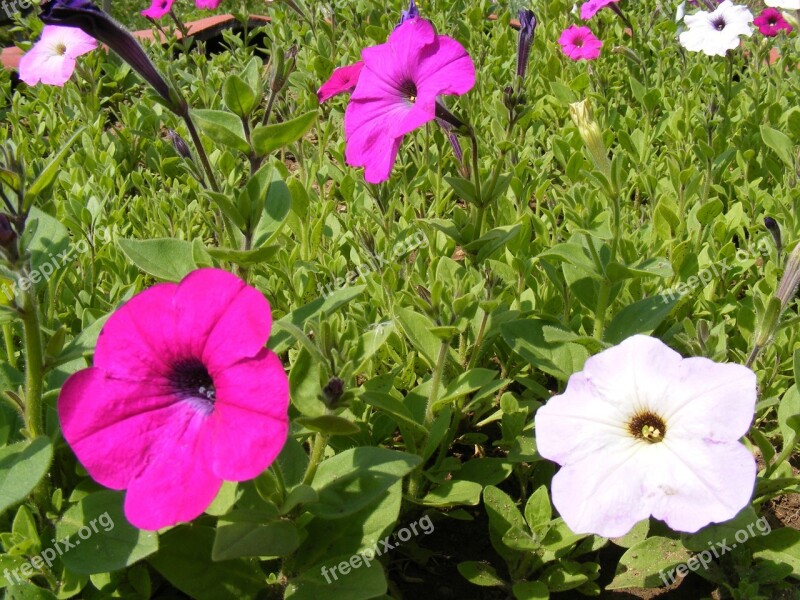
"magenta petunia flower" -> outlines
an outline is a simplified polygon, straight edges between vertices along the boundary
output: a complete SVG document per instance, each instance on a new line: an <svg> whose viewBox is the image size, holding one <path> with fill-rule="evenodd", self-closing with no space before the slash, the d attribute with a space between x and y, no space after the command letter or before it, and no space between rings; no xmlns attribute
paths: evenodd
<svg viewBox="0 0 800 600"><path fill-rule="evenodd" d="M155 20L161 18L170 12L174 0L152 0L152 4L148 9L141 11L141 15Z"/></svg>
<svg viewBox="0 0 800 600"><path fill-rule="evenodd" d="M322 103L335 96L344 93L351 92L355 87L357 83L364 64L363 60L351 65L340 67L334 70L330 78L321 86L317 92L318 101Z"/></svg>
<svg viewBox="0 0 800 600"><path fill-rule="evenodd" d="M747 433L752 422L757 394L755 373L738 364L720 364L699 356L685 359L656 338L638 334L588 359L582 371L571 375L565 392L548 400L535 414L536 445L540 455L562 465L552 482L552 499L557 510L573 532L613 537L625 535L636 523L651 516L664 521L673 530L692 533L709 524L728 521L750 502L757 472L754 457L739 439Z"/></svg>
<svg viewBox="0 0 800 600"><path fill-rule="evenodd" d="M212 10L216 9L219 5L222 0L195 0L196 7L200 9Z"/></svg>
<svg viewBox="0 0 800 600"><path fill-rule="evenodd" d="M89 52L97 47L97 41L77 28L46 25L43 30L40 40L26 53L21 58L19 64L19 73L20 79L29 85L34 85L40 82L49 85L63 86L71 76L75 68L77 57Z"/></svg>
<svg viewBox="0 0 800 600"><path fill-rule="evenodd" d="M563 31L558 41L561 46L564 53L571 59L575 61L582 60L591 60L595 59L599 56L602 43L599 39L595 37L589 28L585 26L577 26L573 24L570 27Z"/></svg>
<svg viewBox="0 0 800 600"><path fill-rule="evenodd" d="M619 0L589 0L582 5L580 11L580 17L584 20L589 20L598 12L603 8L611 4L619 2Z"/></svg>
<svg viewBox="0 0 800 600"><path fill-rule="evenodd" d="M365 167L365 180L373 184L388 180L400 146L405 135L435 118L437 95L461 95L470 90L475 84L475 69L471 58L462 45L450 37L437 35L431 23L421 18L410 18L395 29L385 44L366 48L361 52L364 64L355 89L345 113L346 162L351 165Z"/></svg>
<svg viewBox="0 0 800 600"><path fill-rule="evenodd" d="M103 328L96 347L93 366L73 374L63 386L57 404L64 437L94 480L111 489L126 489L125 514L130 522L141 529L154 530L196 518L210 505L224 480L241 481L256 477L273 462L286 441L288 429L288 381L279 358L264 346L271 329L270 305L261 293L230 273L215 269L203 269L192 272L179 283L161 283L135 296L112 315Z"/></svg>
<svg viewBox="0 0 800 600"><path fill-rule="evenodd" d="M782 29L788 33L793 30L792 26L786 21L781 13L774 8L767 8L762 11L760 15L752 21L758 28L761 34L768 37L773 37L778 35Z"/></svg>

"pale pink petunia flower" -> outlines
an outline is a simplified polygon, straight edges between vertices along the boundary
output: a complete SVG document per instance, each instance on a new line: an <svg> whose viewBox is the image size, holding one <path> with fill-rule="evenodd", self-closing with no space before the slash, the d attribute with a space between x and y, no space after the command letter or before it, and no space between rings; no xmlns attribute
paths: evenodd
<svg viewBox="0 0 800 600"><path fill-rule="evenodd" d="M152 0L152 4L148 9L141 11L141 15L152 19L156 20L161 18L170 12L174 0Z"/></svg>
<svg viewBox="0 0 800 600"><path fill-rule="evenodd" d="M577 26L573 24L570 27L563 31L558 41L561 46L564 53L571 59L575 61L582 60L591 60L595 59L599 56L602 43L599 39L595 37L589 28L585 26Z"/></svg>
<svg viewBox="0 0 800 600"><path fill-rule="evenodd" d="M717 363L702 357L683 358L655 337L637 335L588 359L581 371L570 376L565 392L548 400L535 414L536 445L540 454L562 466L552 481L552 500L568 527L577 533L591 533L607 537L622 537L638 522L652 516L663 521L673 530L692 533L707 525L730 520L749 503L755 485L756 461L748 449L738 440L750 430L757 394L755 373L742 365Z"/></svg>
<svg viewBox="0 0 800 600"><path fill-rule="evenodd" d="M365 180L370 183L379 183L388 180L404 135L436 118L436 98L441 95L461 95L473 88L475 81L475 68L470 56L461 44L448 36L437 35L431 23L415 16L404 22L394 30L385 44L365 48L362 52L364 64L355 89L345 113L346 162L352 166L365 167Z"/></svg>
<svg viewBox="0 0 800 600"><path fill-rule="evenodd" d="M619 2L619 0L589 0L582 5L580 11L580 17L584 20L589 20L598 12L603 8L611 4Z"/></svg>
<svg viewBox="0 0 800 600"><path fill-rule="evenodd" d="M351 65L340 67L334 70L330 78L321 86L317 92L318 101L322 103L335 96L344 93L351 92L355 87L357 83L364 64L362 60Z"/></svg>
<svg viewBox="0 0 800 600"><path fill-rule="evenodd" d="M265 347L272 325L269 303L260 292L228 272L210 268L193 271L178 284L160 283L138 294L111 315L100 334L94 356L94 366L74 373L63 386L57 403L63 436L92 478L105 487L126 491L124 508L127 519L137 528L155 530L196 518L212 503L224 480L239 481L255 478L274 461L288 437L288 380L279 358Z"/></svg>
<svg viewBox="0 0 800 600"><path fill-rule="evenodd" d="M46 25L43 30L40 40L26 53L21 58L19 64L19 73L20 79L29 85L34 85L40 82L49 85L63 86L70 77L75 69L77 57L89 52L97 47L97 41L77 28Z"/></svg>

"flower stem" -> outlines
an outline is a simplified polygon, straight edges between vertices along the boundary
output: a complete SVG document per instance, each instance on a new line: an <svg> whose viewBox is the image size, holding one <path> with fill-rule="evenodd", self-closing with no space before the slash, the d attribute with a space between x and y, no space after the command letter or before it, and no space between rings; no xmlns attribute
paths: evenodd
<svg viewBox="0 0 800 600"><path fill-rule="evenodd" d="M209 162L206 153L194 124L187 108L182 115L201 161L212 188L215 192L220 192L220 189L215 178Z"/></svg>
<svg viewBox="0 0 800 600"><path fill-rule="evenodd" d="M433 375L432 382L425 415L425 427L429 428L433 421L433 408L438 399L440 385L450 345L449 341L443 340L441 343Z"/></svg>
<svg viewBox="0 0 800 600"><path fill-rule="evenodd" d="M317 433L315 438L310 457L308 466L303 479L303 484L311 485L315 475L318 465L323 459L328 437L321 433Z"/></svg>
<svg viewBox="0 0 800 600"><path fill-rule="evenodd" d="M34 289L30 288L23 293L21 311L24 337L25 359L25 425L29 436L32 440L44 434L44 423L42 403L43 387L43 349L41 328L39 320L38 308Z"/></svg>

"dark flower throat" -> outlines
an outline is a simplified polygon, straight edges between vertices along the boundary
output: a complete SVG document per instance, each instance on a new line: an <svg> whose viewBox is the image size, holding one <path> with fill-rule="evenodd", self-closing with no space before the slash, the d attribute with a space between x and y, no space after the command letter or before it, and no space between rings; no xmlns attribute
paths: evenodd
<svg viewBox="0 0 800 600"><path fill-rule="evenodd" d="M211 410L216 399L216 393L213 381L206 367L199 359L193 358L179 360L173 364L168 379L174 393L182 398L199 400Z"/></svg>

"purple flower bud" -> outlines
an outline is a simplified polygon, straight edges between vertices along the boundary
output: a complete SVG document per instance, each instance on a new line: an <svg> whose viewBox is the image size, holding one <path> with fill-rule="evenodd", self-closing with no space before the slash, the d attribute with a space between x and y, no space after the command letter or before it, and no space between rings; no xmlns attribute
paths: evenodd
<svg viewBox="0 0 800 600"><path fill-rule="evenodd" d="M771 217L765 217L764 222L765 226L772 236L778 252L782 251L782 243L781 232L780 227L775 219Z"/></svg>
<svg viewBox="0 0 800 600"><path fill-rule="evenodd" d="M0 214L0 246L10 260L15 261L18 257L17 238L17 234L9 218L6 214Z"/></svg>
<svg viewBox="0 0 800 600"><path fill-rule="evenodd" d="M537 23L536 18L532 10L527 9L523 9L518 12L520 24L518 43L517 66L517 74L519 78L524 78L529 59L530 51L534 38L534 33Z"/></svg>
<svg viewBox="0 0 800 600"><path fill-rule="evenodd" d="M402 11L401 16L400 22L398 23L398 27L408 20L414 19L420 16L419 10L415 4L414 0L410 0L409 6L408 10Z"/></svg>
<svg viewBox="0 0 800 600"><path fill-rule="evenodd" d="M109 47L125 61L162 96L176 113L181 114L186 110L186 103L176 95L156 68L132 34L107 14L88 0L49 0L41 5L40 18L45 24L78 28Z"/></svg>
<svg viewBox="0 0 800 600"><path fill-rule="evenodd" d="M193 161L191 150L185 140L173 129L167 129L167 134L174 148L178 153L179 155L188 160Z"/></svg>

